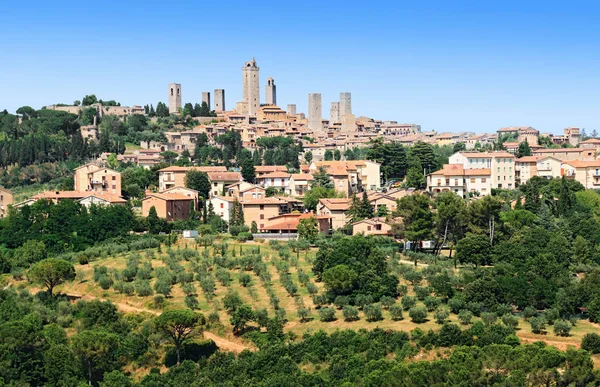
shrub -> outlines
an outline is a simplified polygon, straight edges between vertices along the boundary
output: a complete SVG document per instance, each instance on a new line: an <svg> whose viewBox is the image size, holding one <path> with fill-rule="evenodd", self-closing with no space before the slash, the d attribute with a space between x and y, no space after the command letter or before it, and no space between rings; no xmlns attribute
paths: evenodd
<svg viewBox="0 0 600 387"><path fill-rule="evenodd" d="M228 270L224 268L218 268L215 273L215 276L220 283L224 286L229 286L229 285L231 281L231 276L229 270Z"/></svg>
<svg viewBox="0 0 600 387"><path fill-rule="evenodd" d="M310 318L310 314L311 314L309 309L305 307L299 307L297 311L298 317L300 318L300 322L304 323L305 322Z"/></svg>
<svg viewBox="0 0 600 387"><path fill-rule="evenodd" d="M559 319L555 321L554 326L554 333L559 336L568 337L572 328L572 326L570 322L566 320Z"/></svg>
<svg viewBox="0 0 600 387"><path fill-rule="evenodd" d="M101 288L105 290L107 290L113 285L113 281L111 277L107 275L104 275L100 277L98 282Z"/></svg>
<svg viewBox="0 0 600 387"><path fill-rule="evenodd" d="M514 329L517 328L518 324L518 318L515 316L511 314L504 314L501 319L502 323L506 326Z"/></svg>
<svg viewBox="0 0 600 387"><path fill-rule="evenodd" d="M512 314L513 309L510 305L502 304L497 304L493 309L493 310L499 318L507 314Z"/></svg>
<svg viewBox="0 0 600 387"><path fill-rule="evenodd" d="M292 296L292 297L297 294L298 288L296 284L290 281L285 283L284 287L290 296Z"/></svg>
<svg viewBox="0 0 600 387"><path fill-rule="evenodd" d="M433 311L438 308L441 304L441 299L440 299L436 297L428 296L424 298L424 303L428 311Z"/></svg>
<svg viewBox="0 0 600 387"><path fill-rule="evenodd" d="M349 305L345 305L344 307L343 305L343 316L345 321L355 321L359 319L359 311L357 307Z"/></svg>
<svg viewBox="0 0 600 387"><path fill-rule="evenodd" d="M426 297L430 295L430 290L428 287L414 286L414 290L417 298L418 300L423 301Z"/></svg>
<svg viewBox="0 0 600 387"><path fill-rule="evenodd" d="M309 281L306 285L307 290L309 294L314 295L317 293L318 293L318 288L314 283L310 282Z"/></svg>
<svg viewBox="0 0 600 387"><path fill-rule="evenodd" d="M345 296L337 296L334 301L334 305L339 309L341 309L345 306L349 304L349 297Z"/></svg>
<svg viewBox="0 0 600 387"><path fill-rule="evenodd" d="M323 322L330 322L335 320L335 309L330 307L323 307L319 309L319 313L320 319Z"/></svg>
<svg viewBox="0 0 600 387"><path fill-rule="evenodd" d="M127 295L130 296L134 294L135 292L134 285L131 283L123 283L122 288L122 292Z"/></svg>
<svg viewBox="0 0 600 387"><path fill-rule="evenodd" d="M388 308L393 305L396 301L393 297L387 296L382 296L380 300L381 305L386 309L390 309Z"/></svg>
<svg viewBox="0 0 600 387"><path fill-rule="evenodd" d="M154 297L153 302L154 308L158 309L162 309L164 306L166 301L164 296L159 294Z"/></svg>
<svg viewBox="0 0 600 387"><path fill-rule="evenodd" d="M533 317L534 317L538 314L537 313L536 309L530 306L529 306L523 309L523 316L526 321Z"/></svg>
<svg viewBox="0 0 600 387"><path fill-rule="evenodd" d="M193 283L185 283L181 286L183 293L187 296L196 295L196 289Z"/></svg>
<svg viewBox="0 0 600 387"><path fill-rule="evenodd" d="M474 316L479 316L483 307L483 304L479 302L468 302L466 305L466 309L467 309L472 312Z"/></svg>
<svg viewBox="0 0 600 387"><path fill-rule="evenodd" d="M241 273L239 276L239 282L243 287L247 287L251 285L251 283L252 279L250 275L246 273Z"/></svg>
<svg viewBox="0 0 600 387"><path fill-rule="evenodd" d="M398 304L394 304L389 307L389 310L392 320L397 321L402 320L403 318L403 310L402 306Z"/></svg>
<svg viewBox="0 0 600 387"><path fill-rule="evenodd" d="M376 303L377 304L372 304L364 306L364 312L368 322L377 321L384 319L383 318L382 313L382 309L380 304Z"/></svg>
<svg viewBox="0 0 600 387"><path fill-rule="evenodd" d="M355 304L361 309L362 309L367 305L373 303L373 296L369 295L360 294L355 297Z"/></svg>
<svg viewBox="0 0 600 387"><path fill-rule="evenodd" d="M445 323L445 322L448 318L450 314L448 310L445 308L439 308L435 310L434 314L434 318L436 322L436 323L441 325Z"/></svg>
<svg viewBox="0 0 600 387"><path fill-rule="evenodd" d="M193 310L199 309L199 302L197 297L193 295L186 295L185 298L185 303L187 307Z"/></svg>
<svg viewBox="0 0 600 387"><path fill-rule="evenodd" d="M155 283L154 286L154 290L158 293L164 295L166 298L170 295L172 287L171 283L167 280L163 278L159 278Z"/></svg>
<svg viewBox="0 0 600 387"><path fill-rule="evenodd" d="M151 287L149 282L144 280L145 281L138 280L134 282L135 292L136 290L137 295L143 297L150 296L154 293Z"/></svg>
<svg viewBox="0 0 600 387"><path fill-rule="evenodd" d="M327 299L325 295L323 294L316 294L312 297L314 305L318 308L326 304L327 303Z"/></svg>
<svg viewBox="0 0 600 387"><path fill-rule="evenodd" d="M423 323L426 321L427 317L427 311L424 307L414 306L409 310L409 315L413 323Z"/></svg>
<svg viewBox="0 0 600 387"><path fill-rule="evenodd" d="M453 297L455 298L451 298L448 302L448 305L452 313L458 314L461 310L465 309L466 305L464 298L460 297Z"/></svg>
<svg viewBox="0 0 600 387"><path fill-rule="evenodd" d="M458 318L461 323L461 324L466 325L470 324L473 317L473 313L470 310L464 309L458 313Z"/></svg>
<svg viewBox="0 0 600 387"><path fill-rule="evenodd" d="M593 354L597 354L600 353L600 335L596 333L588 333L582 338L581 348Z"/></svg>
<svg viewBox="0 0 600 387"><path fill-rule="evenodd" d="M404 296L408 293L408 289L406 285L399 285L397 289L400 296Z"/></svg>
<svg viewBox="0 0 600 387"><path fill-rule="evenodd" d="M405 311L409 310L416 305L416 301L415 297L408 296L404 296L403 298L402 296L401 302L402 306Z"/></svg>
<svg viewBox="0 0 600 387"><path fill-rule="evenodd" d="M555 321L559 319L559 311L556 309L547 309L544 313L544 317L549 325L553 325L555 322Z"/></svg>
<svg viewBox="0 0 600 387"><path fill-rule="evenodd" d="M490 326L496 323L497 319L497 317L496 313L489 312L485 312L481 314L482 320L485 326Z"/></svg>
<svg viewBox="0 0 600 387"><path fill-rule="evenodd" d="M530 322L532 332L536 334L540 334L544 332L546 327L546 322L544 318L542 317L530 317L529 320L529 324Z"/></svg>

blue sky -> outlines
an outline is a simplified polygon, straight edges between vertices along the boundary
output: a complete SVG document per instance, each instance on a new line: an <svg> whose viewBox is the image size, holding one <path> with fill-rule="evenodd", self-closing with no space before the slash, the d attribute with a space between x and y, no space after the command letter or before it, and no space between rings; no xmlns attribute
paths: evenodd
<svg viewBox="0 0 600 387"><path fill-rule="evenodd" d="M36 108L53 103L70 103L92 92L102 99L115 99L126 105L166 102L168 83L181 82L184 102L199 102L202 92L224 87L228 109L241 99L241 70L243 63L254 56L260 68L261 99L268 76L276 80L279 106L296 103L299 111L306 111L308 92L322 92L324 116L328 117L330 104L343 90L352 92L354 114L420 124L424 130L491 132L502 126L531 125L543 132L560 133L567 125L600 130L600 22L600 5L593 2L511 1L377 1L373 2L337 1L270 2L240 1L203 2L197 1L37 1L19 2L10 0L1 5L0 20L0 108L12 111L25 104Z"/></svg>

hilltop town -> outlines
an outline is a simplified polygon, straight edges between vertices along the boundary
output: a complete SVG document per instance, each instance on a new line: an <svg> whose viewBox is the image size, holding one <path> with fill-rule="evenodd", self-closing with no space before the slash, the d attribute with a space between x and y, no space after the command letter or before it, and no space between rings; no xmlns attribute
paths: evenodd
<svg viewBox="0 0 600 387"><path fill-rule="evenodd" d="M465 199L474 200L501 190L514 190L536 176L546 179L564 177L575 180L588 189L600 187L600 161L596 159L600 141L576 127L565 128L563 135L557 136L527 126L499 128L496 133L439 133L421 130L421 126L353 115L351 92L341 92L339 100L331 103L329 118L324 118L321 93L308 94L308 113L297 112L296 104L288 104L286 111L278 106L275 80L269 77L264 88L265 101L261 100L260 70L254 58L242 67L242 101L237 102L234 109L226 110L225 89L203 92L201 104L183 103L183 85L176 83L168 84L166 104L126 107L114 101L103 101L90 94L72 105L56 104L47 106L38 114L69 114L81 123L73 141L83 142L87 153L79 156L81 164L73 170L73 188L36 192L15 202L11 191L3 187L0 199L0 216L6 216L9 205L19 208L42 199L56 203L62 200L75 200L84 205L125 205L130 201L144 218L154 209L159 217L169 221L185 220L210 209L229 227L234 206L240 206L247 231L267 237L295 237L300 220L313 215L318 221L320 231L327 234L343 229L348 233L391 235L395 220L389 216L396 210L396 200L413 193L425 192L432 196L449 191ZM371 205L373 215L369 220L353 216L357 196ZM211 189L202 189L186 180L190 171L203 173ZM131 167L142 168L153 173L154 178L132 184ZM21 124L38 116L33 109L24 106L14 118ZM317 181L316 186L326 186L331 190L318 193L314 190L316 174L325 176L325 183ZM409 155L413 150L418 156L416 161Z"/></svg>

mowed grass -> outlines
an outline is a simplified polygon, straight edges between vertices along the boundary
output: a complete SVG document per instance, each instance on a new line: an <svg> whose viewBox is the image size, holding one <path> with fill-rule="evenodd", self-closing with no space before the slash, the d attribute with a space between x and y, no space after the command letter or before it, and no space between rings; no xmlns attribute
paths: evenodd
<svg viewBox="0 0 600 387"><path fill-rule="evenodd" d="M240 245L243 254L260 246L261 259L266 263L271 279L271 286L279 300L279 306L285 310L287 322L284 329L300 336L305 333L321 330L332 332L339 329L372 329L377 328L399 330L409 332L417 328L424 331L437 330L441 327L433 320L433 312L429 312L428 321L419 324L412 322L407 311L404 312L404 320L394 321L387 310L383 309L383 319L379 321L369 322L361 310L359 320L349 322L344 320L341 310L336 309L336 320L329 322L320 321L318 312L306 287L298 281L298 270L302 270L318 288L321 294L324 290L324 285L316 281L312 272L312 262L316 254L316 249L300 253L297 266L290 264L289 272L298 289L297 294L292 298L285 289L274 263L281 259L279 253L267 244L229 242L228 250L230 257L235 252L236 257L240 258ZM184 293L180 284L173 285L170 296L161 310L154 305L154 296L143 297L119 293L112 288L104 290L93 280L94 266L106 266L109 271L124 270L129 253L122 255L98 260L85 265L76 265L77 277L75 281L59 286L56 291L88 299L100 299L113 301L123 312L158 314L167 309L186 308ZM254 272L235 268L229 270L232 280L228 286L224 286L216 279L215 297L211 300L207 299L201 288L199 281L194 279L193 283L196 288L200 311L206 315L217 312L224 327L219 333L224 336L232 337L229 316L223 309L223 297L231 290L237 292L244 301L255 309L267 309L271 318L275 312L264 284ZM578 321L573 328L569 337L561 337L554 334L552 326L547 326L546 334L533 334L529 323L520 318L517 336L524 342L543 341L562 350L572 347L580 347L582 337L589 332L600 333L600 326L585 320ZM140 252L141 262L150 261L154 269L165 266L163 259L169 254L164 246L161 254L155 248L152 253ZM311 318L305 322L301 322L297 314L298 302L297 298L301 299L301 303L311 310ZM185 248L198 250L200 254L199 260L206 259L201 256L204 247L196 246L194 242L182 242L173 247L174 250ZM251 286L243 287L238 280L240 273L250 274ZM192 271L192 263L182 259L179 263L188 271ZM459 324L457 315L451 314L448 321ZM20 285L34 287L24 281L19 281ZM408 286L409 295L414 295L412 286ZM296 258L296 253L292 251L290 261ZM208 248L212 258L214 249ZM211 269L214 276L216 264ZM153 288L156 279L150 281Z"/></svg>

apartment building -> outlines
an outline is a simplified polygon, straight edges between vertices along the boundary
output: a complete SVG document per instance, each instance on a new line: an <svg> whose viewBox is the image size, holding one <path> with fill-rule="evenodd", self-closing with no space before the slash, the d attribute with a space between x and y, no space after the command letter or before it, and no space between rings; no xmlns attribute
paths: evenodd
<svg viewBox="0 0 600 387"><path fill-rule="evenodd" d="M74 170L74 190L80 192L93 191L110 193L114 195L121 196L121 175L120 173L109 168L101 167L91 163L80 166Z"/></svg>
<svg viewBox="0 0 600 387"><path fill-rule="evenodd" d="M600 160L590 161L582 161L576 160L574 161L568 161L563 163L562 165L564 176L570 179L574 179L583 185L587 189L600 189Z"/></svg>
<svg viewBox="0 0 600 387"><path fill-rule="evenodd" d="M213 172L227 172L227 168L223 166L199 166L189 167L171 166L159 170L159 191L163 191L176 186L185 186L185 177L188 171L192 170L206 173Z"/></svg>
<svg viewBox="0 0 600 387"><path fill-rule="evenodd" d="M266 198L245 200L241 202L243 209L245 224L250 227L253 221L257 224L259 231L263 230L268 222L268 220L281 214L283 208L287 206L286 202L273 197Z"/></svg>
<svg viewBox="0 0 600 387"><path fill-rule="evenodd" d="M561 161L551 156L525 156L515 160L515 177L516 185L525 184L534 176L540 176L549 179L561 176Z"/></svg>
<svg viewBox="0 0 600 387"><path fill-rule="evenodd" d="M332 230L336 230L346 226L348 221L346 215L346 214L350 207L350 199L346 198L331 198L327 199L320 199L317 208L317 215L328 216L330 217L330 226Z"/></svg>
<svg viewBox="0 0 600 387"><path fill-rule="evenodd" d="M487 169L491 170L492 188L514 189L516 185L515 180L515 156L507 152L502 151L498 152L458 152L449 157L449 164L461 164L465 170L478 169Z"/></svg>
<svg viewBox="0 0 600 387"><path fill-rule="evenodd" d="M176 193L149 193L142 201L142 216L147 217L151 208L155 207L158 217L166 219L168 221L189 219L190 211L190 204L194 200L190 197Z"/></svg>
<svg viewBox="0 0 600 387"><path fill-rule="evenodd" d="M243 181L241 173L237 172L209 172L207 173L211 186L211 195L221 195L226 192L225 187L235 183Z"/></svg>

